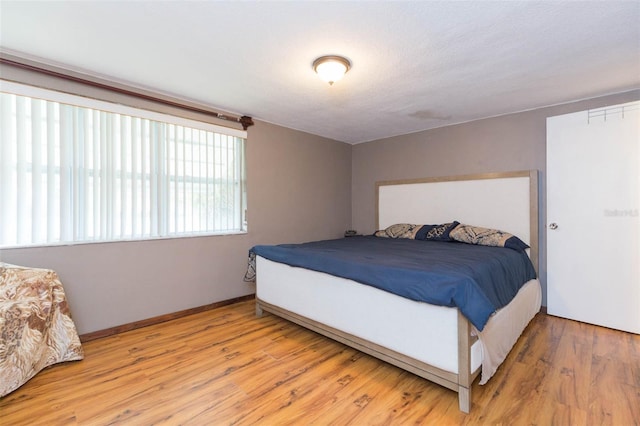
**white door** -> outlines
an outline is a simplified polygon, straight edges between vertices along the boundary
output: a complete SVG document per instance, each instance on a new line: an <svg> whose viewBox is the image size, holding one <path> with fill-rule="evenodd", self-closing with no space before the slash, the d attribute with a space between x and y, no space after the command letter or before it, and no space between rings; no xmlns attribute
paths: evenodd
<svg viewBox="0 0 640 426"><path fill-rule="evenodd" d="M550 314L640 334L640 102L547 118L547 309Z"/></svg>

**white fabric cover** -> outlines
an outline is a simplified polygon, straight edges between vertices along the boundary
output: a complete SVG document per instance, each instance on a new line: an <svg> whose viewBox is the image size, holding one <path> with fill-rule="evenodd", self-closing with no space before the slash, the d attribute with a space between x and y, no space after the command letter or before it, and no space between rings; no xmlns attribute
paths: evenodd
<svg viewBox="0 0 640 426"><path fill-rule="evenodd" d="M479 384L485 384L503 362L530 321L540 309L542 297L541 287L537 279L530 281L523 286L510 304L495 313L481 332L476 331L482 344L483 353L482 362L482 376Z"/></svg>
<svg viewBox="0 0 640 426"><path fill-rule="evenodd" d="M432 305L407 299L354 281L322 273L275 262L257 256L257 297L261 300L419 360L449 372L458 373L457 328L457 309ZM486 383L495 372L530 320L540 308L541 292L538 280L530 280L520 291L512 302L492 316L471 350L471 368L474 372L482 362L483 369L481 383Z"/></svg>

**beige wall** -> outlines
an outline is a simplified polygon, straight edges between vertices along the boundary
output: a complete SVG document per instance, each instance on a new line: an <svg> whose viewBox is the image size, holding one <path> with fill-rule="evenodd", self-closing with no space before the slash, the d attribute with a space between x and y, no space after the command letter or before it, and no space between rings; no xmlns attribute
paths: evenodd
<svg viewBox="0 0 640 426"><path fill-rule="evenodd" d="M254 245L305 241L339 237L351 224L351 145L262 122L256 120L256 125L249 128L247 145L248 211L248 234L131 242L87 244L64 246L0 250L0 259L5 262L54 269L62 279L77 327L82 334L253 293L256 286L242 281L246 266L247 250Z"/></svg>
<svg viewBox="0 0 640 426"><path fill-rule="evenodd" d="M544 302L546 306L546 195L545 191L546 147L546 117L632 101L640 99L640 90L626 93L476 121L357 145L353 147L352 203L353 227L361 232L368 233L375 231L375 182L385 180L430 177L477 173L536 169L540 171L540 275L543 286Z"/></svg>
<svg viewBox="0 0 640 426"><path fill-rule="evenodd" d="M304 241L340 237L345 229L352 227L367 234L375 230L375 181L383 180L530 169L540 169L541 243L540 271L546 295L545 172L546 117L640 99L640 90L623 94L482 120L353 146L259 121L248 132L247 153L249 233L240 235L0 250L0 259L5 262L55 269L62 278L79 331L85 333L253 293L255 286L243 282L247 251L253 245ZM74 92L78 89L53 79L0 67L3 76ZM96 97L111 95L91 88L90 95Z"/></svg>

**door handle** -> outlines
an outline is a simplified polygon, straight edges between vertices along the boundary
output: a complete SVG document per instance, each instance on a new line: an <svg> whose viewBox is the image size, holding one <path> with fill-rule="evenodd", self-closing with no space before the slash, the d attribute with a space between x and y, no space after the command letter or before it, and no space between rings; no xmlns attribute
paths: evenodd
<svg viewBox="0 0 640 426"><path fill-rule="evenodd" d="M549 224L549 229L554 230L556 230L558 227L557 223L554 222L554 223Z"/></svg>

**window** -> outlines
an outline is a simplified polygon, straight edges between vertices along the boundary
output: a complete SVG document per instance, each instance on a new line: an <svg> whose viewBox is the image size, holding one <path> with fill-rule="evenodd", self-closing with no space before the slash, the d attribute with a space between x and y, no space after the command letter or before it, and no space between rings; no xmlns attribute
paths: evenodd
<svg viewBox="0 0 640 426"><path fill-rule="evenodd" d="M0 97L0 247L92 241L103 241L242 232L247 229L243 217L246 208L245 151L246 132L181 118L6 82L2 82Z"/></svg>

